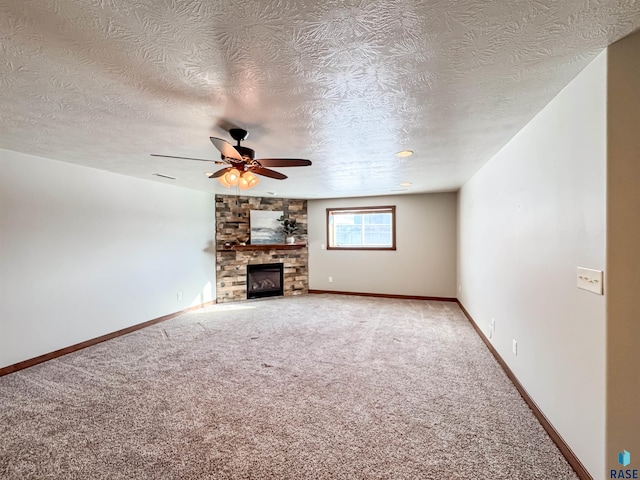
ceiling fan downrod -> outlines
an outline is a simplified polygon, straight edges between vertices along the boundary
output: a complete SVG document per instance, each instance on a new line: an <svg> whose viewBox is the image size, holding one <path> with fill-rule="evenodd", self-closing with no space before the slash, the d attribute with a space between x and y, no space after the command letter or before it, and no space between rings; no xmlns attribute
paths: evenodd
<svg viewBox="0 0 640 480"><path fill-rule="evenodd" d="M248 163L252 163L255 158L255 151L250 148L241 146L240 142L246 140L249 134L246 130L239 128L233 128L229 130L229 132L232 138L237 141L237 145L234 147L238 152Z"/></svg>
<svg viewBox="0 0 640 480"><path fill-rule="evenodd" d="M237 141L238 145L239 146L240 146L240 142L245 140L247 139L249 134L246 130L239 128L230 128L229 132L232 138Z"/></svg>

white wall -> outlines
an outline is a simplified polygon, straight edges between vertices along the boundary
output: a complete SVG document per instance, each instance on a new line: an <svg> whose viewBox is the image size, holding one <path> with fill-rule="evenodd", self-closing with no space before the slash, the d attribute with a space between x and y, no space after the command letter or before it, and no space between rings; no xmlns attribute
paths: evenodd
<svg viewBox="0 0 640 480"><path fill-rule="evenodd" d="M456 193L439 193L435 194L405 195L308 201L309 289L370 293L448 297L455 297L456 269ZM386 206L396 204L396 251L344 251L323 249L321 244L326 244L326 209L340 207ZM328 276L333 277L333 283L328 282Z"/></svg>
<svg viewBox="0 0 640 480"><path fill-rule="evenodd" d="M0 351L0 368L211 300L215 297L215 252L209 251L214 239L214 199L211 195L0 149ZM183 300L177 301L178 291L183 292Z"/></svg>
<svg viewBox="0 0 640 480"><path fill-rule="evenodd" d="M485 333L492 317L496 319L496 332L491 341L528 392L595 479L601 478L604 469L605 404L605 298L576 288L576 266L605 270L606 91L607 57L604 51L459 191L459 299ZM518 342L517 357L512 352L512 339Z"/></svg>

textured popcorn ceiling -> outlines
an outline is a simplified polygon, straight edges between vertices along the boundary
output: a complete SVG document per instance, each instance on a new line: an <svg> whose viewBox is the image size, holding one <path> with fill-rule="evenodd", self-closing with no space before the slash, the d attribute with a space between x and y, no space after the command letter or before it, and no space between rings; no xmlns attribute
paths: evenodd
<svg viewBox="0 0 640 480"><path fill-rule="evenodd" d="M604 47L640 27L640 2L633 0L536 0L499 1L477 0L401 0L369 1L235 0L227 2L176 0L0 0L0 147L204 191L233 193L202 174L217 168L198 162L152 158L150 153L217 159L217 152L207 137L213 135L231 140L223 127L242 126L251 132L245 145L255 149L258 157L298 157L313 160L311 167L277 169L291 178L281 181L266 178L249 194L312 198L396 193L401 182L412 181L407 193L457 189L522 127ZM393 154L402 149L414 149L415 156L399 160ZM174 181L153 177L153 172L179 177Z"/></svg>

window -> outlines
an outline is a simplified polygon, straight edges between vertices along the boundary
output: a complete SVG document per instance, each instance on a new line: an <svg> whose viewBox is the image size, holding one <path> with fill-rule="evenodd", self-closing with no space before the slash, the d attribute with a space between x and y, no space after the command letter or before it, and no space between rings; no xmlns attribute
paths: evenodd
<svg viewBox="0 0 640 480"><path fill-rule="evenodd" d="M395 206L385 206L383 207L336 208L327 208L327 249L376 250L396 250L395 239Z"/></svg>

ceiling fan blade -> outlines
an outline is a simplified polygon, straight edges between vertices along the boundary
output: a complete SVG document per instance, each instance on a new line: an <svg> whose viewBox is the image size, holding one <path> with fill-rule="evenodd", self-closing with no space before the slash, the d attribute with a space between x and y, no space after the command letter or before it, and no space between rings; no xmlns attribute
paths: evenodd
<svg viewBox="0 0 640 480"><path fill-rule="evenodd" d="M250 169L253 173L276 179L281 180L288 178L287 176L276 171L264 168L258 167L254 167Z"/></svg>
<svg viewBox="0 0 640 480"><path fill-rule="evenodd" d="M229 163L223 161L217 160L213 160L194 158L189 157L175 156L156 154L150 154L151 156L158 157L168 158L181 159L193 160L197 161L210 162L217 164L224 164Z"/></svg>
<svg viewBox="0 0 640 480"><path fill-rule="evenodd" d="M263 167L285 167L304 166L308 166L313 163L309 160L301 159L285 158L281 159L275 158L266 158L264 159L257 159L256 161Z"/></svg>
<svg viewBox="0 0 640 480"><path fill-rule="evenodd" d="M218 178L225 174L228 171L234 167L228 167L219 170L215 172L207 178Z"/></svg>
<svg viewBox="0 0 640 480"><path fill-rule="evenodd" d="M240 162L244 160L243 159L239 152L230 144L226 141L222 139L214 137L210 137L211 141L217 149L221 152L224 157L231 158Z"/></svg>

